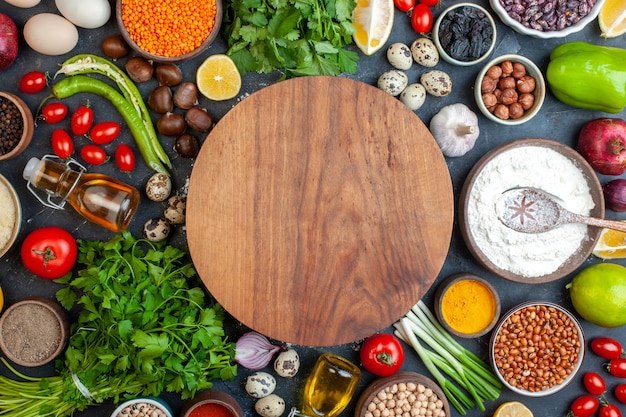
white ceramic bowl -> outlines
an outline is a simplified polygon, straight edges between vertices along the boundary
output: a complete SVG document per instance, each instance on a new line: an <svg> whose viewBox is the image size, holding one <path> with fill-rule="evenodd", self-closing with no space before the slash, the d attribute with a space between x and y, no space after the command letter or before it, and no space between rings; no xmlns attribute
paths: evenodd
<svg viewBox="0 0 626 417"><path fill-rule="evenodd" d="M517 32L524 35L528 35L533 37L546 39L551 38L561 38L580 31L590 23L590 22L595 21L605 0L597 0L589 13L576 23L561 30L549 31L543 31L529 28L511 17L500 2L505 0L490 0L490 5L502 22Z"/></svg>
<svg viewBox="0 0 626 417"><path fill-rule="evenodd" d="M166 417L173 417L174 414L171 408L165 401L160 398L156 397L142 397L129 400L122 403L112 412L111 417L120 417L124 416L128 417L128 413L124 413L124 410L128 408L139 407L143 405L147 405L150 407L155 407L159 409L159 415Z"/></svg>
<svg viewBox="0 0 626 417"><path fill-rule="evenodd" d="M469 2L462 2L450 6L443 11L435 21L432 32L433 34L433 41L435 44L442 59L451 64L459 66L471 66L482 62L490 56L495 47L497 35L496 24L491 14L483 7L477 4ZM485 14L490 23L493 33L490 47L480 58L470 61L465 61L456 59L450 56L447 51L443 47L439 35L440 26L443 20L448 13L456 9L469 6L475 8Z"/></svg>

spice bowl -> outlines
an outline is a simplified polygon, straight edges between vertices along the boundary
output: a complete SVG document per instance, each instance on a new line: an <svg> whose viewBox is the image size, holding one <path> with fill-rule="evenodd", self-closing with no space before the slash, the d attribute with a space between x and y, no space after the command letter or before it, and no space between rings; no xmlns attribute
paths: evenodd
<svg viewBox="0 0 626 417"><path fill-rule="evenodd" d="M594 1L590 0L584 0L575 3L576 10L567 9L567 2L560 3L551 11L544 13L528 13L527 16L537 16L536 21L530 22L529 20L523 21L521 16L526 15L526 10L521 6L519 2L510 2L503 0L490 0L491 7L496 14L504 24L521 34L543 39L556 38L562 38L580 31L590 23L595 21L605 1L601 0ZM580 17L580 11L581 3L585 3L587 13ZM528 7L531 7L531 2L528 2ZM595 4L590 7L589 4ZM561 26L558 25L561 20Z"/></svg>
<svg viewBox="0 0 626 417"><path fill-rule="evenodd" d="M442 326L451 333L459 337L468 338L473 338L482 336L489 332L496 324L500 317L501 304L499 296L495 288L485 279L476 275L467 273L459 273L449 277L439 284L435 292L435 315Z"/></svg>
<svg viewBox="0 0 626 417"><path fill-rule="evenodd" d="M399 395L407 399L411 408L411 415L426 415L426 409L424 409L424 414L420 414L418 409L425 406L418 401L414 404L410 404L410 398L418 397L418 394L424 394L428 403L427 408L432 404L434 409L428 415L436 416L441 415L450 416L450 407L448 401L440 387L433 381L427 377L418 373L406 371L401 371L393 375L376 379L365 388L356 403L354 417L372 417L372 411L376 408L381 411L381 415L386 415L385 408L389 411L391 416L395 414L393 408L396 408L386 401L395 401ZM435 414L436 409L441 410L446 414ZM414 396L408 395L415 392Z"/></svg>
<svg viewBox="0 0 626 417"><path fill-rule="evenodd" d="M582 327L573 314L563 307L548 301L527 301L512 308L501 318L493 332L490 342L490 359L494 372L505 386L515 393L531 397L540 397L553 394L563 389L572 381L582 365L585 351L585 343Z"/></svg>
<svg viewBox="0 0 626 417"><path fill-rule="evenodd" d="M46 298L38 297L28 297L11 304L0 317L0 349L8 359L17 364L27 367L36 367L48 363L57 357L65 348L69 339L69 321L65 312L59 304Z"/></svg>
<svg viewBox="0 0 626 417"><path fill-rule="evenodd" d="M112 412L111 417L133 417L139 415L139 414L152 417L173 417L173 412L170 406L165 401L158 397L142 397L129 400L122 403Z"/></svg>
<svg viewBox="0 0 626 417"><path fill-rule="evenodd" d="M134 51L148 60L159 63L177 63L187 61L200 55L211 46L219 34L223 13L223 7L222 0L196 1L197 5L204 7L214 2L214 16L211 28L211 17L202 19L193 2L186 2L180 12L169 10L162 10L161 19L147 17L143 20L143 15L131 17L134 5L146 3L133 0L116 0L116 18L119 29L124 40ZM202 40L190 39L191 46L185 48L185 41L180 38L187 35L176 25L181 19L185 22L185 26L194 27L198 31L207 31L206 37ZM156 33L160 42L172 41L165 45L153 45L151 41L145 38ZM134 19L133 25L144 31L138 34L128 29L127 24ZM168 49L169 45L176 45L176 49Z"/></svg>
<svg viewBox="0 0 626 417"><path fill-rule="evenodd" d="M214 389L209 389L196 394L193 399L187 401L183 406L180 417L203 417L207 416L224 417L243 417L244 413L238 402L230 395L222 391Z"/></svg>
<svg viewBox="0 0 626 417"><path fill-rule="evenodd" d="M605 213L605 205L601 185L593 169L583 157L572 148L552 140L539 138L525 138L502 144L487 152L472 168L468 174L459 194L459 225L462 236L471 254L489 271L503 278L520 283L533 284L545 283L563 278L578 269L591 254L601 232L601 228L577 224L562 225L546 232L533 234L514 231L505 226L499 219L496 207L502 193L512 188L529 187L540 189L557 197L566 209L602 219Z"/></svg>
<svg viewBox="0 0 626 417"><path fill-rule="evenodd" d="M2 216L0 216L0 258L2 258L11 248L15 242L21 227L22 213L20 200L17 193L12 185L4 176L0 175L0 201L2 205Z"/></svg>
<svg viewBox="0 0 626 417"><path fill-rule="evenodd" d="M497 30L495 21L487 9L477 4L469 2L462 2L450 6L443 10L433 25L433 40L442 59L451 64L459 66L471 66L484 61L491 55L495 47L497 36ZM463 55L452 46L456 39L468 40L472 46L467 49L477 51L476 53ZM481 37L473 40L469 35L474 27L482 27ZM455 27L460 27L465 29L462 34L452 29L452 23L455 23Z"/></svg>
<svg viewBox="0 0 626 417"><path fill-rule="evenodd" d="M20 116L11 120L10 126L11 126L10 132L5 126L3 121L0 133L2 142L0 144L0 161L11 159L21 154L28 146L32 139L34 131L34 119L31 111L26 103L19 97L11 93L0 91L0 106L6 106L9 112Z"/></svg>
<svg viewBox="0 0 626 417"><path fill-rule="evenodd" d="M507 54L495 58L486 64L478 74L475 81L474 94L476 103L483 115L493 122L506 125L517 125L527 122L537 115L541 108L545 99L546 91L545 79L536 64L524 56L513 54Z"/></svg>

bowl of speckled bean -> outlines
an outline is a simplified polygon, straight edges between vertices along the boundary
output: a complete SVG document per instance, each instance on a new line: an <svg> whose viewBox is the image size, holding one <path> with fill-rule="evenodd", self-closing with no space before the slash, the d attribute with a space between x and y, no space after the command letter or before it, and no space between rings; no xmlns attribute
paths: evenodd
<svg viewBox="0 0 626 417"><path fill-rule="evenodd" d="M14 94L6 92L0 91L0 161L11 159L21 154L28 146L32 139L34 131L34 121L32 113L28 106L21 98Z"/></svg>

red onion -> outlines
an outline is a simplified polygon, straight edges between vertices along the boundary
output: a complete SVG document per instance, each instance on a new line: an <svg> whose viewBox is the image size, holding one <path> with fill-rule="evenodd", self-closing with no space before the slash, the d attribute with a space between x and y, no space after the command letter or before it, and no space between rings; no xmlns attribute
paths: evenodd
<svg viewBox="0 0 626 417"><path fill-rule="evenodd" d="M274 345L264 336L256 332L251 331L244 334L237 340L236 345L235 361L242 366L251 370L258 370L267 366L272 360L275 354L280 351L286 348L281 345Z"/></svg>
<svg viewBox="0 0 626 417"><path fill-rule="evenodd" d="M615 179L603 185L603 192L605 199L606 207L610 210L617 212L626 212L626 179Z"/></svg>

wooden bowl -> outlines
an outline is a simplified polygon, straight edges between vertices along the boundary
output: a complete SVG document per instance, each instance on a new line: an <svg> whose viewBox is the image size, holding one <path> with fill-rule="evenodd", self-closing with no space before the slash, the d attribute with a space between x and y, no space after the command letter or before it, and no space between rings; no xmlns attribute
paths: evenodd
<svg viewBox="0 0 626 417"><path fill-rule="evenodd" d="M3 213L2 221L0 219L0 227L2 227L2 235L9 232L9 227L11 230L7 240L3 239L0 243L0 258L6 254L16 241L20 228L21 228L22 214L21 206L19 198L15 190L9 181L4 176L0 175L0 187L4 189L0 191L1 195L3 195L5 189L9 195L8 199L2 199L3 201L13 205L13 211L14 215L12 216L7 212Z"/></svg>
<svg viewBox="0 0 626 417"><path fill-rule="evenodd" d="M55 302L45 298L37 297L28 297L14 303L6 309L0 318L0 348L7 358L16 364L28 367L36 367L48 363L57 357L66 346L69 339L69 322L65 311Z"/></svg>
<svg viewBox="0 0 626 417"><path fill-rule="evenodd" d="M243 417L244 413L239 403L231 396L225 392L213 389L208 389L210 390L203 391L196 394L193 399L189 400L184 404L180 414L181 417L189 417L195 410L208 404L214 404L222 407L229 411L230 415L233 417Z"/></svg>
<svg viewBox="0 0 626 417"><path fill-rule="evenodd" d="M219 34L222 21L223 11L223 7L222 0L214 0L216 4L216 13L214 25L210 33L201 45L194 50L178 56L164 56L156 55L141 48L130 35L125 26L122 16L122 4L123 0L116 0L116 17L118 26L122 36L129 46L140 55L151 61L159 63L175 63L187 61L198 56L209 48L215 40Z"/></svg>
<svg viewBox="0 0 626 417"><path fill-rule="evenodd" d="M368 385L358 399L356 403L354 417L366 417L368 414L368 406L376 397L380 391L395 384L406 383L411 383L420 384L432 390L442 402L443 407L446 416L450 416L450 407L448 401L443 392L437 384L426 376L414 372L402 371L391 376L380 378Z"/></svg>
<svg viewBox="0 0 626 417"><path fill-rule="evenodd" d="M0 91L0 103L6 99L16 106L19 111L21 118L23 121L23 128L20 140L14 148L8 152L0 155L0 161L11 159L21 154L29 145L32 139L34 131L34 119L31 111L25 102L19 97L11 93Z"/></svg>
<svg viewBox="0 0 626 417"><path fill-rule="evenodd" d="M471 169L461 189L459 200L459 222L461 233L470 252L487 270L508 280L523 283L544 283L560 279L573 272L590 256L601 232L600 228L577 225L565 225L546 233L509 235L509 230L498 220L495 210L495 201L496 195L510 188L529 186L542 189L563 199L566 206L567 201L578 201L581 196L590 197L594 205L590 212L592 216L602 218L605 213L605 205L601 185L593 169L581 155L572 148L552 140L531 138L512 141L499 146L486 153ZM559 247L551 246L555 234L574 229L577 233L583 226L586 233L578 244L570 239L565 242L566 246L577 244L568 257L558 253ZM491 170L508 155L515 155L537 149L542 153L540 157L524 160L524 165L519 161L512 161L492 178L487 178L483 173ZM579 169L580 184L571 177L564 177L563 169L553 168L556 159L564 159ZM588 195L581 190L577 196L563 195L568 188L585 186L588 188ZM542 176L536 165L541 164L553 170L549 176ZM495 258L505 255L518 260L509 264ZM477 229L485 233L490 233L489 242L478 238ZM534 256L542 256L542 263L521 251L535 251ZM469 206L477 201L477 205L484 210L479 213ZM527 240L523 247L512 243L510 239L516 241ZM552 184L548 183L555 178L560 178L563 182ZM502 235L508 233L509 241L504 241ZM555 266L550 264L562 259L560 265ZM479 219L479 215L488 216L488 219ZM516 165L518 168L517 172L510 172ZM488 250L490 244L494 250ZM526 175L526 180L519 176ZM501 185L502 189L494 189ZM499 180L505 183L499 185Z"/></svg>

